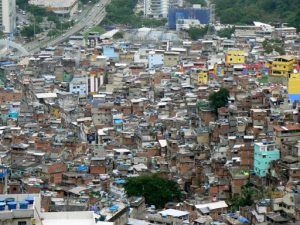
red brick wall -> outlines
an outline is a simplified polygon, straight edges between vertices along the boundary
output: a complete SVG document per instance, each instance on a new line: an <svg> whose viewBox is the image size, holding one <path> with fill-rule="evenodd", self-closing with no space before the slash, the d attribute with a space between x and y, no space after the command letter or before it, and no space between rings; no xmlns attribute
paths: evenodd
<svg viewBox="0 0 300 225"><path fill-rule="evenodd" d="M0 91L0 104L2 104L8 102L17 102L21 101L22 97L22 93L20 92L11 92L3 91L4 90Z"/></svg>
<svg viewBox="0 0 300 225"><path fill-rule="evenodd" d="M40 188L38 187L32 186L28 186L27 194L28 193L40 193Z"/></svg>
<svg viewBox="0 0 300 225"><path fill-rule="evenodd" d="M106 170L105 166L90 166L90 173L93 174L106 174Z"/></svg>
<svg viewBox="0 0 300 225"><path fill-rule="evenodd" d="M53 173L66 172L67 170L67 165L62 163L55 163L51 165L48 165L48 173L51 173L49 174Z"/></svg>

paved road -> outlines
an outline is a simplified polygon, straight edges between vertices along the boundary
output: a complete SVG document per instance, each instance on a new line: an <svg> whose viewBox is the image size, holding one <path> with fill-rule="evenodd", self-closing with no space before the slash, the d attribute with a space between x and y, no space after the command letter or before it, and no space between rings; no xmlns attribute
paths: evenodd
<svg viewBox="0 0 300 225"><path fill-rule="evenodd" d="M20 55L27 55L29 54L27 50L21 45L12 41L10 41L7 39L0 39L0 44L1 48L0 52L0 56L5 56L10 53L8 53L8 49L6 48L13 48L18 50Z"/></svg>
<svg viewBox="0 0 300 225"><path fill-rule="evenodd" d="M25 49L30 50L32 51L40 46L44 46L44 44L49 43L53 37L44 36L42 40L37 38L34 40L30 42L25 44L24 47ZM95 5L87 5L80 15L77 15L75 19L80 22L87 16L90 11L94 6Z"/></svg>
<svg viewBox="0 0 300 225"><path fill-rule="evenodd" d="M30 53L34 53L40 50L41 48L49 46L55 46L65 41L71 36L86 28L92 27L101 23L105 16L106 15L105 8L106 5L109 4L110 0L102 0L100 4L96 4L90 11L87 16L86 16L76 24L70 29L68 30L62 35L52 40L46 39L39 42L35 42L27 45L26 47L27 49Z"/></svg>

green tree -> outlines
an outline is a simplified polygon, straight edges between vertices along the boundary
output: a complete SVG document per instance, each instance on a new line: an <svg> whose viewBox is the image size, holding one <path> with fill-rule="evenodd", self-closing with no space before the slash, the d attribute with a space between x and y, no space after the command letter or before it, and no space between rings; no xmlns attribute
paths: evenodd
<svg viewBox="0 0 300 225"><path fill-rule="evenodd" d="M186 2L192 5L193 4L200 4L202 6L206 6L207 4L205 0L186 0Z"/></svg>
<svg viewBox="0 0 300 225"><path fill-rule="evenodd" d="M217 92L214 92L209 95L209 98L210 104L215 111L217 112L217 109L223 107L227 105L228 101L229 93L228 89L224 88L219 88L221 89Z"/></svg>
<svg viewBox="0 0 300 225"><path fill-rule="evenodd" d="M192 40L197 40L204 37L205 34L206 36L209 27L207 26L206 26L202 28L198 28L194 27L190 28L187 32L188 32L188 34Z"/></svg>
<svg viewBox="0 0 300 225"><path fill-rule="evenodd" d="M106 8L107 15L106 16L102 23L103 24L107 25L118 24L126 25L135 28L139 28L144 26L157 27L163 26L167 23L166 19L151 19L143 18L143 12L140 12L136 14L134 13L134 9L138 1L139 0L112 0L111 2Z"/></svg>
<svg viewBox="0 0 300 225"><path fill-rule="evenodd" d="M47 35L48 37L52 37L57 35L61 32L59 30L55 29L51 30L50 30Z"/></svg>
<svg viewBox="0 0 300 225"><path fill-rule="evenodd" d="M21 31L21 35L24 36L28 38L30 38L34 37L34 35L39 33L43 31L42 30L38 25L33 26L35 25L28 25L30 26L25 26Z"/></svg>
<svg viewBox="0 0 300 225"><path fill-rule="evenodd" d="M263 47L266 53L269 54L274 51L275 51L282 55L286 53L285 52L283 46L284 44L282 40L278 39L265 39L262 44Z"/></svg>
<svg viewBox="0 0 300 225"><path fill-rule="evenodd" d="M251 184L246 184L246 185L242 187L241 194L238 196L234 196L236 197L232 198L230 202L232 212L233 211L238 211L240 207L251 206L254 204L255 191Z"/></svg>
<svg viewBox="0 0 300 225"><path fill-rule="evenodd" d="M181 198L181 192L178 185L175 181L164 178L157 175L152 175L150 176L146 176L132 177L128 178L124 186L126 192L128 196L141 196L145 197L146 203L149 204L154 205L159 208L162 208L167 202L174 201L179 201Z"/></svg>
<svg viewBox="0 0 300 225"><path fill-rule="evenodd" d="M81 3L85 4L89 3L89 2L94 4L95 3L99 0L80 0Z"/></svg>
<svg viewBox="0 0 300 225"><path fill-rule="evenodd" d="M5 36L4 32L2 31L0 31L0 39L4 38Z"/></svg>
<svg viewBox="0 0 300 225"><path fill-rule="evenodd" d="M122 32L118 32L112 36L114 37L112 38L117 39L123 39L124 37L124 33Z"/></svg>
<svg viewBox="0 0 300 225"><path fill-rule="evenodd" d="M286 22L291 26L293 26L300 30L300 11L298 10L300 6L300 0L212 0L213 3L216 4L216 12L220 19L222 23L235 24L252 24L252 22L257 20L268 23Z"/></svg>
<svg viewBox="0 0 300 225"><path fill-rule="evenodd" d="M217 33L219 37L225 37L229 39L230 39L232 35L235 31L235 27L228 27L230 28L225 28L218 31Z"/></svg>

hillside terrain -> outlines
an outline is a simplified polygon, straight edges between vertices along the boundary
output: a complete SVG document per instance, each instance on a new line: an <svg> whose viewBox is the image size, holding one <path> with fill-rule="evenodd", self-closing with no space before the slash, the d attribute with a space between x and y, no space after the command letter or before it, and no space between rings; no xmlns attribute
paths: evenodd
<svg viewBox="0 0 300 225"><path fill-rule="evenodd" d="M259 21L269 23L287 23L291 26L297 27L298 30L300 30L300 0L212 0L216 5L216 12L222 23L235 24L250 24L254 21Z"/></svg>

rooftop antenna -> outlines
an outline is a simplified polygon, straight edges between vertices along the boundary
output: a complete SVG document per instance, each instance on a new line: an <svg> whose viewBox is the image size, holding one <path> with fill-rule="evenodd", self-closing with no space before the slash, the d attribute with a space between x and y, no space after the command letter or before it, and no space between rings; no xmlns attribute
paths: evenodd
<svg viewBox="0 0 300 225"><path fill-rule="evenodd" d="M215 18L215 4L210 4L208 5L209 11L209 22L208 26L207 35L214 35L216 32L215 28L214 30Z"/></svg>
<svg viewBox="0 0 300 225"><path fill-rule="evenodd" d="M209 7L210 15L209 23L213 25L214 23L215 25L215 16L216 18L215 11L215 4L209 4L208 7Z"/></svg>

